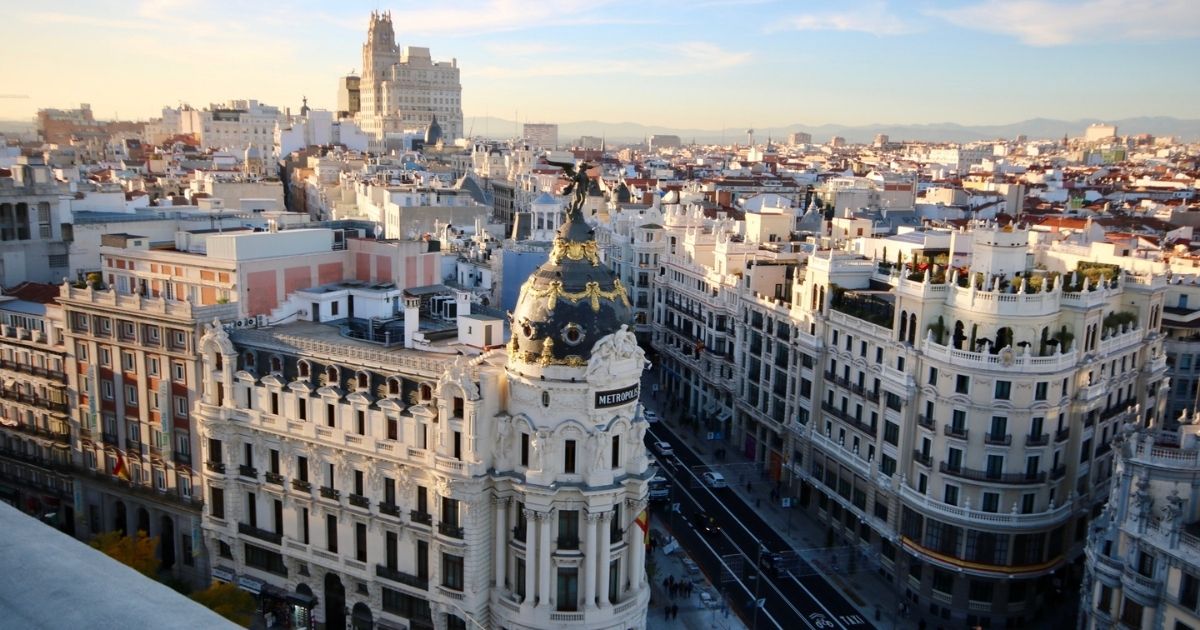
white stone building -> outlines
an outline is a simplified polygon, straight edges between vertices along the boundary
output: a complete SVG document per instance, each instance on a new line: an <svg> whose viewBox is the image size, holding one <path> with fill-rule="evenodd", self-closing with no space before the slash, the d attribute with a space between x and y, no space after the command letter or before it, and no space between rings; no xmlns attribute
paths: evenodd
<svg viewBox="0 0 1200 630"><path fill-rule="evenodd" d="M300 627L377 623L379 627L496 628L645 628L650 585L646 582L643 510L650 471L642 440L646 425L637 403L644 356L629 330L629 298L620 282L599 265L596 246L578 214L563 226L550 259L523 287L506 352L502 320L466 313L465 304L451 299L457 321L437 318L436 293L409 288L391 322L407 343L387 344L343 336L339 327L358 325L335 314L266 330L210 329L200 341L206 386L196 413L204 432L205 486L204 536L213 551L214 577L250 585L268 600L288 607ZM431 340L426 352L406 347L414 331Z"/></svg>
<svg viewBox="0 0 1200 630"><path fill-rule="evenodd" d="M456 60L433 62L428 48L406 46L402 48L397 46L390 12L372 12L367 40L363 47L363 69L360 85L361 109L356 116L362 130L380 142L387 135L415 129L424 130L436 116L448 144L464 135L459 72Z"/></svg>

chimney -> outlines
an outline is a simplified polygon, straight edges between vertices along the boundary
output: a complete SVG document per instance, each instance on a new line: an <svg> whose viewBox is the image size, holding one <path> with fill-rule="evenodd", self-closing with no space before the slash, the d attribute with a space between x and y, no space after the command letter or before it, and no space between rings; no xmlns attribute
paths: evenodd
<svg viewBox="0 0 1200 630"><path fill-rule="evenodd" d="M404 347L410 349L414 347L414 338L419 326L419 312L420 298L406 295L404 297Z"/></svg>

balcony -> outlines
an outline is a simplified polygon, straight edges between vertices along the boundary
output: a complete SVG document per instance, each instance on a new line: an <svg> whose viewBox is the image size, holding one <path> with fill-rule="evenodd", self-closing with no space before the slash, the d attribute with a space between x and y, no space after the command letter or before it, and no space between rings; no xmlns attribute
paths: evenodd
<svg viewBox="0 0 1200 630"><path fill-rule="evenodd" d="M1052 480L1056 480L1060 479L1064 477L1066 473L1066 468L1064 464L1050 470L1049 478Z"/></svg>
<svg viewBox="0 0 1200 630"><path fill-rule="evenodd" d="M320 489L320 495L321 497L333 500L339 500L341 492L331 487L322 486Z"/></svg>
<svg viewBox="0 0 1200 630"><path fill-rule="evenodd" d="M243 522L238 522L238 528L239 534L255 538L278 545L282 544L282 535L278 533L268 531L248 524Z"/></svg>
<svg viewBox="0 0 1200 630"><path fill-rule="evenodd" d="M64 372L30 365L25 363L6 360L0 360L0 369L4 370L22 372L27 374L41 377L64 383L67 381L67 376Z"/></svg>
<svg viewBox="0 0 1200 630"><path fill-rule="evenodd" d="M102 439L105 444L115 446L119 444L118 436L114 433L104 432L102 435Z"/></svg>
<svg viewBox="0 0 1200 630"><path fill-rule="evenodd" d="M366 509L369 508L370 502L369 498L363 495L355 494L348 494L348 502L353 506Z"/></svg>
<svg viewBox="0 0 1200 630"><path fill-rule="evenodd" d="M8 389L0 388L0 399L8 400L36 406L51 411L64 414L68 413L68 404L64 401L59 401L21 392L13 389Z"/></svg>
<svg viewBox="0 0 1200 630"><path fill-rule="evenodd" d="M294 479L292 482L293 489L298 491L307 493L311 492L312 486L310 482L304 480L298 479Z"/></svg>
<svg viewBox="0 0 1200 630"><path fill-rule="evenodd" d="M206 468L211 472L222 474L226 473L226 468L224 462L210 460L206 462Z"/></svg>
<svg viewBox="0 0 1200 630"><path fill-rule="evenodd" d="M257 471L255 467L243 464L239 466L239 476L248 478L253 479L257 479Z"/></svg>
<svg viewBox="0 0 1200 630"><path fill-rule="evenodd" d="M381 578L422 590L428 590L428 580L386 566L382 564L376 564L376 575Z"/></svg>
<svg viewBox="0 0 1200 630"><path fill-rule="evenodd" d="M399 508L396 504L386 502L378 504L379 513L395 517L399 517Z"/></svg>
<svg viewBox="0 0 1200 630"><path fill-rule="evenodd" d="M1127 568L1122 578L1122 585L1126 591L1131 591L1147 601L1157 601L1160 596L1162 589L1162 584L1160 580L1151 577L1147 577L1132 571Z"/></svg>
<svg viewBox="0 0 1200 630"><path fill-rule="evenodd" d="M944 425L944 434L947 436L959 439L966 440L968 437L968 430L964 427L956 427L953 425Z"/></svg>
<svg viewBox="0 0 1200 630"><path fill-rule="evenodd" d="M28 435L41 437L69 445L71 436L69 428L65 424L57 429L53 429L39 426L32 424L19 424L15 425L0 425L0 427L9 430L14 430ZM61 424L56 422L56 425Z"/></svg>
<svg viewBox="0 0 1200 630"><path fill-rule="evenodd" d="M422 524L428 526L432 526L432 515L427 512L416 510L410 510L410 520L414 523Z"/></svg>
<svg viewBox="0 0 1200 630"><path fill-rule="evenodd" d="M558 550L578 550L580 542L578 536L559 536L556 541Z"/></svg>
<svg viewBox="0 0 1200 630"><path fill-rule="evenodd" d="M1010 434L987 433L984 438L985 444L993 445L1010 446L1012 442L1012 435Z"/></svg>
<svg viewBox="0 0 1200 630"><path fill-rule="evenodd" d="M932 430L934 430L936 426L934 418L922 414L917 416L918 424L922 427Z"/></svg>
<svg viewBox="0 0 1200 630"><path fill-rule="evenodd" d="M1049 435L1044 433L1039 435L1026 435L1026 446L1030 447L1047 445L1049 441Z"/></svg>
<svg viewBox="0 0 1200 630"><path fill-rule="evenodd" d="M932 467L932 458L930 454L923 453L919 450L914 449L913 454L914 460L923 465L927 467Z"/></svg>
<svg viewBox="0 0 1200 630"><path fill-rule="evenodd" d="M1038 472L1033 474L1023 473L1007 473L969 469L958 466L952 466L945 462L941 462L939 469L941 473L975 481L1017 485L1035 484L1044 482L1047 476L1045 472Z"/></svg>
<svg viewBox="0 0 1200 630"><path fill-rule="evenodd" d="M1055 442L1059 443L1067 440L1070 434L1070 427L1065 427L1058 430L1055 435Z"/></svg>
<svg viewBox="0 0 1200 630"><path fill-rule="evenodd" d="M283 486L283 477L281 474L274 472L268 471L264 473L264 478L266 482L274 485Z"/></svg>
<svg viewBox="0 0 1200 630"><path fill-rule="evenodd" d="M439 522L438 527L438 533L441 535L457 539L462 539L464 536L464 530L462 527L449 523Z"/></svg>
<svg viewBox="0 0 1200 630"><path fill-rule="evenodd" d="M172 457L177 464L189 466L191 465L191 457L190 453L179 452L177 451L172 453ZM155 450L154 447L150 447L152 452Z"/></svg>

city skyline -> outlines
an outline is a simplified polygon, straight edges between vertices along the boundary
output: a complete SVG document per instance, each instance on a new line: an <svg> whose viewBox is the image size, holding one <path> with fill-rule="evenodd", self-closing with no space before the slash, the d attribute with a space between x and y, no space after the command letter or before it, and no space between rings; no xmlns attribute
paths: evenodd
<svg viewBox="0 0 1200 630"><path fill-rule="evenodd" d="M312 107L334 109L337 78L361 63L361 44L371 10L392 11L399 44L428 47L436 60L456 59L462 70L464 122L487 116L528 122L635 121L649 125L707 128L809 124L999 124L1040 117L1068 119L1144 116L1200 117L1195 105L1200 86L1172 78L1187 75L1188 60L1200 54L1200 5L1175 0L1056 2L938 1L914 6L877 0L806 11L782 2L724 0L696 3L562 2L549 11L521 2L488 1L424 8L412 3L349 3L334 10L314 1L289 10L183 0L140 2L133 11L104 3L68 3L55 12L23 7L10 8L5 37L16 47L39 52L12 66L0 107L0 119L29 120L38 109L91 103L98 118L149 119L164 106L184 102L199 107L233 98L250 98L295 110L304 95ZM1137 75L1139 85L1155 85L1154 98L1097 96L1097 78ZM78 51L96 51L101 62L80 66ZM46 39L78 42L71 46L44 47Z"/></svg>

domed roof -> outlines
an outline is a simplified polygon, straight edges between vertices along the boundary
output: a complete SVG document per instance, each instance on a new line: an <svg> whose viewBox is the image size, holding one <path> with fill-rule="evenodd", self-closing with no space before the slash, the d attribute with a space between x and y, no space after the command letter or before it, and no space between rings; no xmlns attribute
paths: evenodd
<svg viewBox="0 0 1200 630"><path fill-rule="evenodd" d="M633 322L633 314L627 291L615 274L601 262L593 230L583 219L580 203L572 203L556 238L548 261L538 268L523 285L516 305L511 315L509 359L544 365L585 366L590 356L594 344L602 338Z"/></svg>
<svg viewBox="0 0 1200 630"><path fill-rule="evenodd" d="M427 146L431 146L437 144L442 138L442 130L437 121L436 115L433 115L430 123L425 132L424 143Z"/></svg>

